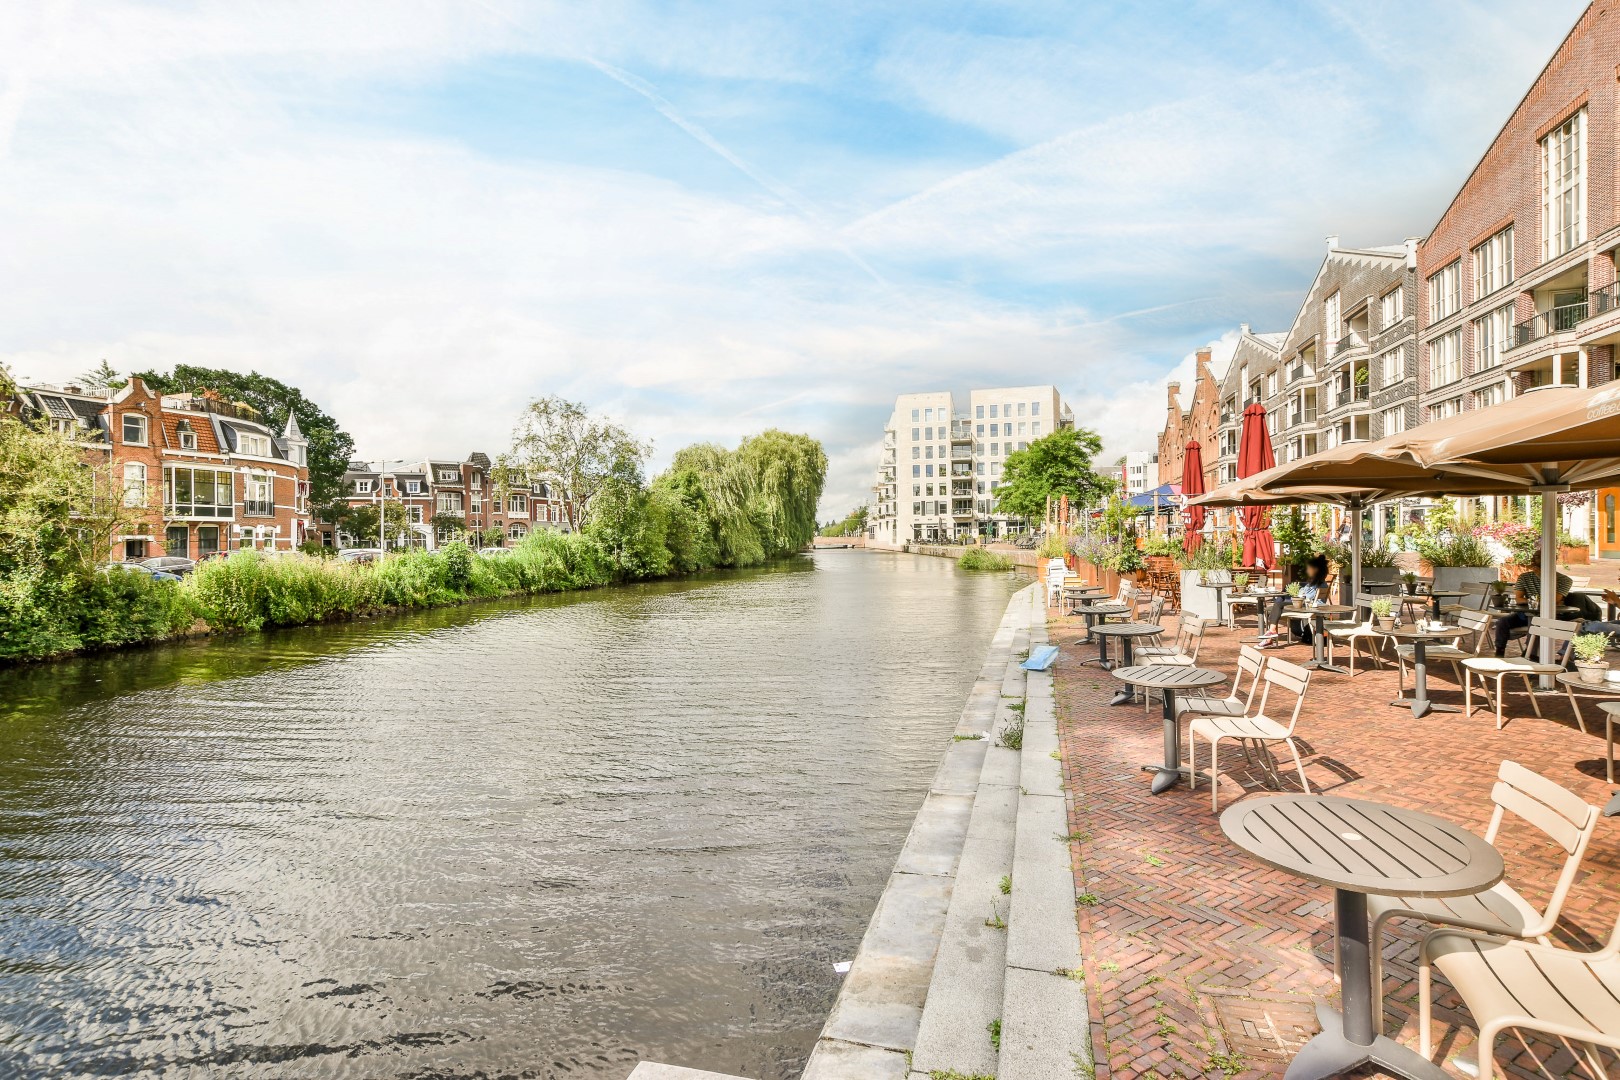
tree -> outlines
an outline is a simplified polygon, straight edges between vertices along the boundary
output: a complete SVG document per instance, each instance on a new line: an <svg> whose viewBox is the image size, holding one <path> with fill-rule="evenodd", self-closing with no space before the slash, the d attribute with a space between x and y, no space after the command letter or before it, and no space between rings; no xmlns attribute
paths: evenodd
<svg viewBox="0 0 1620 1080"><path fill-rule="evenodd" d="M741 442L737 454L749 473L753 488L750 508L757 522L768 558L790 554L810 544L816 532L816 512L824 485L827 459L821 444L810 436L771 429Z"/></svg>
<svg viewBox="0 0 1620 1080"><path fill-rule="evenodd" d="M168 375L153 370L135 374L158 393L177 393L211 389L232 400L242 401L259 412L265 423L278 431L285 427L289 415L296 416L300 430L307 441L312 504L318 509L331 509L344 495L342 478L354 453L354 439L298 389L256 372L247 373L181 364Z"/></svg>
<svg viewBox="0 0 1620 1080"><path fill-rule="evenodd" d="M844 519L829 523L820 530L819 535L826 537L844 537L857 536L865 531L869 514L869 506L863 505L851 511Z"/></svg>
<svg viewBox="0 0 1620 1080"><path fill-rule="evenodd" d="M339 532L353 538L362 545L376 545L380 543L378 506L374 503L369 505L343 506L332 511L331 518ZM408 511L399 502L384 502L386 529L390 547L396 546L401 539L414 534Z"/></svg>
<svg viewBox="0 0 1620 1080"><path fill-rule="evenodd" d="M1005 460L1001 486L995 491L1000 510L1033 521L1044 520L1049 499L1067 496L1072 505L1087 506L1108 490L1108 482L1092 469L1093 458L1101 452L1101 439L1095 432L1080 428L1070 428L1055 432L1031 443L1027 449L1014 452Z"/></svg>
<svg viewBox="0 0 1620 1080"><path fill-rule="evenodd" d="M120 389L127 384L127 380L120 377L105 359L102 359L98 367L80 376L80 382L91 389Z"/></svg>
<svg viewBox="0 0 1620 1080"><path fill-rule="evenodd" d="M511 450L498 460L497 488L539 480L554 482L563 498L570 528L577 532L590 513L592 501L611 481L641 487L643 461L651 452L650 445L636 440L627 430L607 420L590 414L583 405L557 397L543 397L531 403L520 416Z"/></svg>

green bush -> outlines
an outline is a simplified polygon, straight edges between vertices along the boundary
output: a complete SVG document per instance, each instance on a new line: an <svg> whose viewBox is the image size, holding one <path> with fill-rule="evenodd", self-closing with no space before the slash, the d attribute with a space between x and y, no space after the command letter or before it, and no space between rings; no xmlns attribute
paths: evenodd
<svg viewBox="0 0 1620 1080"><path fill-rule="evenodd" d="M1014 560L1003 554L976 547L966 550L958 560L958 566L962 569L972 571L1011 571L1017 566Z"/></svg>

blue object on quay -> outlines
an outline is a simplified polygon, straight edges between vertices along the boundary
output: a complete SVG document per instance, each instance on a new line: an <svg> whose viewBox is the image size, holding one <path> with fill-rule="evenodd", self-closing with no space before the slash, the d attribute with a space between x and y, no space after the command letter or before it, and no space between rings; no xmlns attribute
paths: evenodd
<svg viewBox="0 0 1620 1080"><path fill-rule="evenodd" d="M1059 651L1057 646L1046 645L1034 648L1027 659L1021 666L1024 670L1037 671L1044 671L1049 669L1055 660Z"/></svg>

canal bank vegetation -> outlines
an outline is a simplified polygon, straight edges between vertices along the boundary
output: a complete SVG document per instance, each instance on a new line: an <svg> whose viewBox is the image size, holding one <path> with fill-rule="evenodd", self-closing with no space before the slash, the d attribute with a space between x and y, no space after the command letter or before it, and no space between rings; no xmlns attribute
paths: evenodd
<svg viewBox="0 0 1620 1080"><path fill-rule="evenodd" d="M104 564L113 538L131 527L140 508L125 508L121 482L109 466L87 464L82 447L56 431L0 416L0 663L157 641L186 634L300 625L474 600L585 589L720 568L751 566L797 552L812 541L826 466L825 452L812 437L771 430L746 439L734 450L705 443L678 451L669 469L647 484L642 469L650 448L573 407L551 409L570 423L594 425L601 438L577 442L586 461L550 461L571 471L585 505L570 532L539 529L512 547L484 556L458 541L433 551L407 550L367 565L309 553L241 551L203 563L180 583ZM520 427L519 446L506 462L513 471L553 472Z"/></svg>
<svg viewBox="0 0 1620 1080"><path fill-rule="evenodd" d="M958 560L958 565L961 569L973 571L1009 571L1017 568L1014 560L1003 554L986 549L974 547L964 551Z"/></svg>

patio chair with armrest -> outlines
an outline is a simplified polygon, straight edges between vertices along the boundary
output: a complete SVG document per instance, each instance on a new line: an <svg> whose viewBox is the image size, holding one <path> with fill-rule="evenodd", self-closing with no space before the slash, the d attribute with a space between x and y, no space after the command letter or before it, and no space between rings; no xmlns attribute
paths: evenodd
<svg viewBox="0 0 1620 1080"><path fill-rule="evenodd" d="M1537 829L1565 852L1564 862L1545 907L1539 911L1505 880L1479 894L1444 898L1369 894L1368 909L1372 919L1373 1015L1382 1019L1382 937L1387 923L1394 919L1415 919L1441 925L1548 943L1547 935L1555 925L1601 815L1598 808L1588 804L1566 788L1510 760L1504 760L1491 793L1494 808L1483 839L1494 845L1507 813Z"/></svg>
<svg viewBox="0 0 1620 1080"><path fill-rule="evenodd" d="M1461 584L1459 591L1463 594L1457 603L1444 605L1441 608L1442 614L1453 615L1463 611L1471 611L1482 612L1486 611L1492 591L1490 584L1486 582L1469 581Z"/></svg>
<svg viewBox="0 0 1620 1080"><path fill-rule="evenodd" d="M1494 702L1497 729L1504 727L1505 678L1512 676L1521 678L1537 718L1543 717L1531 678L1542 675L1555 675L1566 668L1572 658L1572 650L1566 647L1559 662L1545 663L1523 657L1480 656L1459 661L1464 671L1465 713L1472 714L1472 677L1478 675L1489 706ZM1568 643L1578 631L1580 623L1534 618L1531 622L1528 633L1548 636L1556 642ZM1583 732L1587 729L1577 707L1574 712ZM1494 696L1486 687L1486 679L1495 679Z"/></svg>
<svg viewBox="0 0 1620 1080"><path fill-rule="evenodd" d="M1489 640L1490 617L1482 611L1463 610L1456 613L1458 637L1450 644L1430 643L1425 648L1426 662L1449 661L1459 686L1464 686L1466 679L1460 665L1471 659L1484 658L1484 652ZM1404 680L1407 669L1415 654L1415 646L1411 644L1398 644L1395 649L1398 669L1398 689L1404 695ZM1460 643L1463 636L1470 639L1466 646Z"/></svg>
<svg viewBox="0 0 1620 1080"><path fill-rule="evenodd" d="M1162 639L1150 638L1133 648L1133 658L1140 664L1167 664L1181 666L1195 666L1206 628L1214 621L1188 615L1184 612L1177 618L1177 634L1170 645L1159 644ZM1144 710L1148 709L1156 691L1149 687L1143 687Z"/></svg>
<svg viewBox="0 0 1620 1080"><path fill-rule="evenodd" d="M1240 647L1236 671L1232 681L1232 692L1224 698L1215 698L1208 695L1192 693L1178 693L1175 702L1176 717L1191 714L1229 716L1242 716L1248 713L1260 683L1260 677L1268 658L1253 646L1244 645ZM1247 690L1243 689L1246 676L1248 684Z"/></svg>
<svg viewBox="0 0 1620 1080"><path fill-rule="evenodd" d="M1047 571L1047 606L1051 607L1059 604L1061 597L1061 589L1069 577L1073 576L1061 559L1049 560Z"/></svg>
<svg viewBox="0 0 1620 1080"><path fill-rule="evenodd" d="M1605 947L1595 952L1579 952L1548 945L1463 929L1436 929L1425 937L1419 955L1419 1022L1420 1054L1432 1056L1432 972L1436 967L1450 981L1478 1025L1478 1077L1491 1080L1503 1074L1494 1065L1496 1037L1508 1030L1532 1031L1570 1042L1596 1077L1617 1075L1604 1064L1600 1047L1607 1047L1620 1058L1620 924L1618 920Z"/></svg>
<svg viewBox="0 0 1620 1080"><path fill-rule="evenodd" d="M1367 644L1368 654L1377 668L1383 667L1379 649L1384 639L1373 623L1371 604L1376 598L1375 594L1362 593L1355 596L1356 618L1351 620L1326 623L1326 633L1328 648L1328 663L1333 664L1333 646L1341 642L1347 644L1350 651L1350 675L1354 675L1358 644Z"/></svg>
<svg viewBox="0 0 1620 1080"><path fill-rule="evenodd" d="M1212 793L1212 808L1218 812L1218 747L1222 740L1252 741L1258 743L1282 742L1288 746L1295 762L1303 791L1309 795L1310 791L1294 737L1312 672L1296 664L1270 657L1261 676L1262 691L1253 713L1238 717L1207 715L1196 716L1189 725L1187 745L1191 788L1195 789L1198 777L1195 764L1197 739L1201 737L1211 744L1210 775ZM1290 694L1295 698L1286 723L1269 716L1267 709L1280 709L1284 703L1281 699Z"/></svg>

